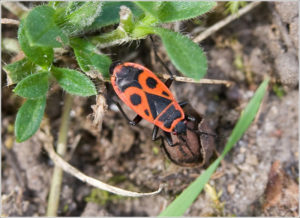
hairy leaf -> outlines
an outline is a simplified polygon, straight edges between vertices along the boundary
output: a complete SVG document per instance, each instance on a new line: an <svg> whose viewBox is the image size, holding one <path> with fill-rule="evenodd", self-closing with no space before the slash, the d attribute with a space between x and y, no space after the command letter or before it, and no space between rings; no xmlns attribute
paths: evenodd
<svg viewBox="0 0 300 218"><path fill-rule="evenodd" d="M44 5L42 6L38 6L33 9L28 15L25 21L25 27L27 36L31 46L43 46L55 48L56 47L61 47L68 42L68 38L58 26L55 22L54 18L55 10L49 6Z"/></svg>
<svg viewBox="0 0 300 218"><path fill-rule="evenodd" d="M76 34L81 32L85 29L89 27L101 13L102 9L103 2L99 1L92 1L88 2L70 2L68 3L68 7L65 13L67 14L63 17L63 24L61 25L63 29L69 33L69 35L76 35Z"/></svg>
<svg viewBox="0 0 300 218"><path fill-rule="evenodd" d="M51 65L54 56L53 49L48 47L34 46L30 45L25 30L26 28L24 24L24 20L22 20L19 26L18 35L18 37L21 48L27 57L29 59L36 64L42 66L47 67Z"/></svg>
<svg viewBox="0 0 300 218"><path fill-rule="evenodd" d="M213 8L216 4L215 2L209 1L137 1L139 2L134 2L146 12L150 14L157 19L159 23L172 22L180 20L184 20L199 16L207 12Z"/></svg>
<svg viewBox="0 0 300 218"><path fill-rule="evenodd" d="M187 37L175 32L170 31L166 29L160 28L154 28L155 33L160 36L168 54L172 62L178 70L186 76L197 80L201 79L206 73L207 69L207 60L205 55L202 49L197 44L192 41Z"/></svg>
<svg viewBox="0 0 300 218"><path fill-rule="evenodd" d="M119 16L120 6L124 5L128 7L136 18L140 18L143 14L143 11L132 2L124 1L120 2L106 1L107 2L103 2L102 10L101 14L97 17L93 23L88 29L90 30L94 30L102 28L102 27L118 23L120 20L120 14Z"/></svg>
<svg viewBox="0 0 300 218"><path fill-rule="evenodd" d="M36 69L35 69L36 67L34 63L33 63L25 57L24 59L15 62L7 65L3 67L3 68L7 75L7 85L11 85L17 83L26 77L34 73Z"/></svg>
<svg viewBox="0 0 300 218"><path fill-rule="evenodd" d="M103 77L108 78L109 76L109 68L111 64L111 61L109 57L103 54L99 54L99 52L95 46L87 41L82 40L78 38L79 39L73 39L71 43L72 47L73 47L76 58L81 69L85 72L91 72L91 70L94 74L101 73Z"/></svg>
<svg viewBox="0 0 300 218"><path fill-rule="evenodd" d="M39 98L41 99L28 100L22 105L17 114L16 120L15 123L15 132L16 140L17 142L21 142L26 140L32 136L38 129L42 120L45 108L46 102L46 98Z"/></svg>
<svg viewBox="0 0 300 218"><path fill-rule="evenodd" d="M96 95L97 93L96 89L92 81L86 76L78 71L64 68L60 68L52 67L52 73L61 87L66 91L71 94L82 96L87 96Z"/></svg>
<svg viewBox="0 0 300 218"><path fill-rule="evenodd" d="M25 98L34 99L38 98L43 97L45 96L48 90L48 77L49 73L47 72L42 72L34 74L33 74L25 78L18 83L14 90L15 93L20 96Z"/></svg>

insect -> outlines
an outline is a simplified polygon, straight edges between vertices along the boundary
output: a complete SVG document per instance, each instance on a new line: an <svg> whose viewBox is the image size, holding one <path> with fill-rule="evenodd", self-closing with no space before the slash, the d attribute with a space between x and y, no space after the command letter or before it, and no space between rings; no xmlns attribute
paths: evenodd
<svg viewBox="0 0 300 218"><path fill-rule="evenodd" d="M186 123L189 119L193 120L193 118L184 114L182 107L186 106L185 102L178 103L169 89L170 85L172 84L173 78L172 73L170 78L164 83L150 70L143 66L135 63L126 62L124 63L115 63L110 66L111 82L114 89L119 98L134 111L138 114L131 122L118 103L116 103L122 113L131 125L136 125L143 119L147 120L155 125L153 130L152 141L157 139L158 128L162 129L169 145L173 146L171 134L176 135L185 134L187 129Z"/></svg>
<svg viewBox="0 0 300 218"><path fill-rule="evenodd" d="M187 167L200 167L205 166L209 163L213 156L215 152L215 135L212 130L209 126L207 121L204 117L200 115L189 105L184 108L184 112L194 116L195 117L195 121L187 121L187 129L186 133L180 137L177 135L171 135L175 146L168 146L164 145L167 143L164 139L162 142L162 147L166 155L171 161L177 165Z"/></svg>

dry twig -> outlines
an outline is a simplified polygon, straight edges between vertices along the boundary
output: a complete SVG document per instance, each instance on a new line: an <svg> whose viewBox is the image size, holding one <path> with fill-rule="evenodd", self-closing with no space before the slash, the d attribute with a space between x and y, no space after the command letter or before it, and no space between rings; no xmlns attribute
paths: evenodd
<svg viewBox="0 0 300 218"><path fill-rule="evenodd" d="M53 145L53 138L50 132L50 130L49 125L42 125L42 130L43 128L44 132L41 131L39 135L41 139L44 143L43 144L44 149L46 150L49 156L54 163L56 165L63 169L63 171L75 177L83 182L100 189L103 190L119 195L131 197L139 197L150 196L155 195L161 192L163 185L160 185L159 189L157 191L146 193L141 193L129 191L112 186L102 182L94 178L88 176L81 172L77 169L72 166L68 163L55 152L52 143Z"/></svg>
<svg viewBox="0 0 300 218"><path fill-rule="evenodd" d="M88 183L88 184L100 189L116 194L124 196L134 197L138 197L149 196L154 195L160 193L162 189L162 185L160 186L158 190L153 192L147 193L140 193L129 191L112 186L102 182L94 178L88 176L84 174L66 162L58 155L56 153L53 148L52 144L48 142L45 142L43 146L48 153L51 159L55 164L56 165L60 167L66 172L72 175L77 178L83 182ZM48 136L44 135L46 141Z"/></svg>
<svg viewBox="0 0 300 218"><path fill-rule="evenodd" d="M196 37L192 40L197 43L198 43L207 38L225 26L238 18L243 15L247 13L257 6L263 2L253 2L240 9L236 14L233 14L220 21L207 29L201 33Z"/></svg>
<svg viewBox="0 0 300 218"><path fill-rule="evenodd" d="M2 18L1 20L1 24L5 24L18 25L21 23L17 20L6 18Z"/></svg>
<svg viewBox="0 0 300 218"><path fill-rule="evenodd" d="M222 80L206 79L201 79L198 81L195 80L191 78L186 77L174 76L175 81L182 82L194 83L203 84L222 84L228 87L232 85L234 84L230 81L226 80ZM159 75L163 77L161 78L167 79L171 76L167 74L161 74Z"/></svg>

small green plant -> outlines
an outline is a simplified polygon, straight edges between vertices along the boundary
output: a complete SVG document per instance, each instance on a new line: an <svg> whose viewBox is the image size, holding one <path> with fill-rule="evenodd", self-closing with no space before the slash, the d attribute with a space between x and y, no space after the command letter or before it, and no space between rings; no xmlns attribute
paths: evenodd
<svg viewBox="0 0 300 218"><path fill-rule="evenodd" d="M245 1L230 1L226 3L226 6L227 10L226 8L225 13L230 14L228 13L234 14L238 12L239 8L243 7L248 3Z"/></svg>
<svg viewBox="0 0 300 218"><path fill-rule="evenodd" d="M52 83L58 83L63 90L73 95L84 96L91 96L97 94L95 86L88 76L91 72L98 74L106 81L109 76L109 67L112 61L107 55L101 53L98 48L102 48L144 38L151 33L160 37L169 57L176 68L186 76L196 79L200 79L206 74L207 62L205 55L201 48L187 37L183 35L161 27L161 24L193 18L201 15L209 11L215 6L215 2L117 2L83 1L81 2L49 2L49 4L35 7L21 20L18 32L19 43L26 57L21 60L5 66L9 85L16 84L14 91L17 95L27 99L18 112L15 124L15 135L18 142L25 141L35 133L39 127L45 110L47 93ZM55 51L59 48L69 48L73 50L81 71L55 66ZM102 28L110 26L118 23L118 27L110 32L102 33L92 36L84 33L98 31ZM84 35L84 38L78 37Z"/></svg>
<svg viewBox="0 0 300 218"><path fill-rule="evenodd" d="M282 98L285 94L285 92L281 84L276 83L272 85L272 89L274 93L275 93L278 98L282 99Z"/></svg>
<svg viewBox="0 0 300 218"><path fill-rule="evenodd" d="M86 196L84 200L87 202L91 202L96 203L103 206L107 204L109 202L113 202L117 201L121 199L124 199L125 197L113 194L112 194L109 192L102 190L94 188L91 191L90 195Z"/></svg>

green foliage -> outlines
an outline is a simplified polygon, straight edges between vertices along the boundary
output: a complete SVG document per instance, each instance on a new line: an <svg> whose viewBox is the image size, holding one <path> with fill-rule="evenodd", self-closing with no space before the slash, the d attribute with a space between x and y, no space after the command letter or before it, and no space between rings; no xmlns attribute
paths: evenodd
<svg viewBox="0 0 300 218"><path fill-rule="evenodd" d="M73 47L76 59L82 71L86 72L93 71L99 73L100 73L106 78L110 77L109 76L109 68L112 62L110 58L108 56L101 54L97 53L97 47L92 44L79 38L74 38L71 42L72 47Z"/></svg>
<svg viewBox="0 0 300 218"><path fill-rule="evenodd" d="M119 23L120 19L119 12L122 5L127 7L130 9L134 16L137 20L143 16L143 12L134 2L130 2L122 1L124 2L105 1L107 2L103 2L102 10L101 14L97 17L91 26L87 27L87 30L96 30L101 28L107 26Z"/></svg>
<svg viewBox="0 0 300 218"><path fill-rule="evenodd" d="M26 33L26 27L24 24L24 20L22 20L19 27L18 34L18 38L21 48L25 54L27 58L31 60L34 63L41 66L46 68L50 66L53 60L54 56L53 49L48 47L37 46L33 45L30 44Z"/></svg>
<svg viewBox="0 0 300 218"><path fill-rule="evenodd" d="M15 132L16 140L17 142L21 142L26 140L32 136L38 129L42 120L45 108L46 102L46 98L39 98L41 99L28 100L25 102L19 110L16 117L15 126Z"/></svg>
<svg viewBox="0 0 300 218"><path fill-rule="evenodd" d="M87 202L91 202L96 203L100 205L104 206L110 202L114 202L120 199L125 198L114 194L112 194L106 191L94 188L91 191L90 195L84 198L86 199L83 199Z"/></svg>
<svg viewBox="0 0 300 218"><path fill-rule="evenodd" d="M203 1L173 1L175 2L169 1L154 1L150 2L146 1L135 2L140 7L147 13L154 17L157 21L159 23L174 22L174 21L190 19L201 15L209 11L213 7L217 4L216 3L211 1L207 2Z"/></svg>
<svg viewBox="0 0 300 218"><path fill-rule="evenodd" d="M277 84L273 84L272 87L273 92L275 93L278 98L279 96L280 100L285 94L285 92L282 86L283 85Z"/></svg>
<svg viewBox="0 0 300 218"><path fill-rule="evenodd" d="M111 46L126 42L143 39L150 34L155 34L160 37L172 62L178 70L188 77L199 79L205 75L207 66L206 58L201 48L187 37L160 27L159 24L169 22L184 20L199 16L209 11L215 6L215 2L131 2L87 1L67 2L57 1L33 8L21 21L18 32L18 38L21 48L26 56L23 60L4 66L8 79L8 85L17 84L13 91L18 95L29 100L20 108L16 122L16 130L18 141L22 141L32 135L38 128L42 114L40 110L37 119L26 117L24 111L29 115L37 112L37 105L45 107L49 81L52 77L66 92L74 95L85 96L97 95L95 84L85 75L107 80L109 76L109 70L112 60L106 55L101 53L98 48ZM54 48L73 49L79 67L86 75L76 70L65 68L58 68L54 59ZM106 32L100 29L119 23L118 27L110 32L111 28L105 28ZM91 31L97 31L97 34L92 35ZM44 99L42 104L40 99ZM27 127L23 129L22 125Z"/></svg>
<svg viewBox="0 0 300 218"><path fill-rule="evenodd" d="M195 79L199 79L203 77L206 73L207 69L207 61L203 51L200 47L185 36L162 28L156 28L155 33L159 35L162 39L162 41L170 58L172 62L179 71L188 76Z"/></svg>
<svg viewBox="0 0 300 218"><path fill-rule="evenodd" d="M189 208L202 190L207 182L208 182L210 178L217 168L220 162L238 141L249 127L256 115L268 85L269 80L265 80L260 86L257 90L255 94L246 107L242 113L230 136L222 153L219 158L214 161L210 166L173 201L159 216L183 216L184 212Z"/></svg>
<svg viewBox="0 0 300 218"><path fill-rule="evenodd" d="M55 11L52 7L48 6L38 6L30 12L25 20L25 28L28 39L31 46L39 46L50 47L55 48L56 47L60 47L68 42L68 38L58 26L55 22L54 17Z"/></svg>
<svg viewBox="0 0 300 218"><path fill-rule="evenodd" d="M104 4L100 1L89 1L87 2L68 2L68 4L66 8L66 10L63 17L62 18L60 13L58 17L62 20L63 20L60 25L63 29L65 31L70 35L75 35L83 31L87 28L91 26L91 25L100 14L102 10L102 4ZM60 22L59 19L58 22Z"/></svg>
<svg viewBox="0 0 300 218"><path fill-rule="evenodd" d="M78 71L65 68L61 68L53 67L52 70L52 74L55 78L60 86L67 92L71 94L82 96L87 96L96 95L97 93L94 83L86 76Z"/></svg>
<svg viewBox="0 0 300 218"><path fill-rule="evenodd" d="M22 80L21 80L13 91L18 95L25 98L32 99L40 98L45 96L47 92L48 88L48 72L41 72L28 76Z"/></svg>
<svg viewBox="0 0 300 218"><path fill-rule="evenodd" d="M3 67L7 75L8 81L8 85L14 84L17 83L23 79L27 76L33 74L35 71L35 64L31 62L28 58L24 58L24 59L15 62L11 64L9 64Z"/></svg>
<svg viewBox="0 0 300 218"><path fill-rule="evenodd" d="M233 14L237 13L240 7L244 7L247 3L246 1L231 1L226 3L226 6L227 10L226 8L225 13L229 14L229 13Z"/></svg>

